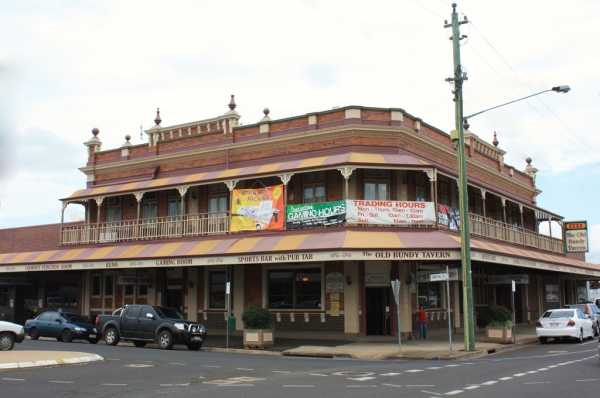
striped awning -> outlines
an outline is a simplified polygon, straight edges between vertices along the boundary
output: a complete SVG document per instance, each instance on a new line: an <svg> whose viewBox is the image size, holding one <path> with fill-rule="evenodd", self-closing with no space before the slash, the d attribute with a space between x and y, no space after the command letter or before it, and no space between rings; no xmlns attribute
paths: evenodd
<svg viewBox="0 0 600 398"><path fill-rule="evenodd" d="M83 189L77 191L68 197L60 200L67 202L101 196L111 196L127 193L164 189L170 187L200 184L233 179L239 179L285 172L299 172L305 170L324 168L340 165L360 165L418 167L433 168L434 166L413 156L396 154L376 154L351 152L343 154L304 159L238 168L196 173L172 177L155 179Z"/></svg>

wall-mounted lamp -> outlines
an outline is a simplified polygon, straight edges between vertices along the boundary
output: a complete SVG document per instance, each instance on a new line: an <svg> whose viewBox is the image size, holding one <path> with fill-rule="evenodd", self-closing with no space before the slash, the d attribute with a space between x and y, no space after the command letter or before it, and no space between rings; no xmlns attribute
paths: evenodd
<svg viewBox="0 0 600 398"><path fill-rule="evenodd" d="M406 280L406 285L411 285L413 282L412 275L409 275L407 281Z"/></svg>
<svg viewBox="0 0 600 398"><path fill-rule="evenodd" d="M351 281L350 275L347 275L346 281L347 283L347 285L351 285L352 282Z"/></svg>
<svg viewBox="0 0 600 398"><path fill-rule="evenodd" d="M192 191L191 194L192 199L195 200L197 199L196 192L194 191Z"/></svg>
<svg viewBox="0 0 600 398"><path fill-rule="evenodd" d="M188 286L190 289L194 287L193 281L191 280L188 281Z"/></svg>

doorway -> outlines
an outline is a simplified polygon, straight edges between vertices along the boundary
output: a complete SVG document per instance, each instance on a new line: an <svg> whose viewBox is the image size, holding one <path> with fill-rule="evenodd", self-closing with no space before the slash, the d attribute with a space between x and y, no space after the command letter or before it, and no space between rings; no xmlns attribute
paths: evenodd
<svg viewBox="0 0 600 398"><path fill-rule="evenodd" d="M182 305L182 292L181 288L177 289L167 289L166 299L165 302L165 306L168 307L176 309L181 312L183 310Z"/></svg>
<svg viewBox="0 0 600 398"><path fill-rule="evenodd" d="M384 287L374 287L370 288L366 288L366 335L380 335L382 336L391 335L391 297L390 288Z"/></svg>

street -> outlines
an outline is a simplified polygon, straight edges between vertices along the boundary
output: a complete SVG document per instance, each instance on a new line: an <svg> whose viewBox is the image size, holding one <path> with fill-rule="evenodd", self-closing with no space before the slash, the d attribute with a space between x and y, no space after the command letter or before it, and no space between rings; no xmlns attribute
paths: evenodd
<svg viewBox="0 0 600 398"><path fill-rule="evenodd" d="M4 396L71 395L97 397L128 396L134 397L207 395L212 397L247 396L274 397L315 395L341 397L375 394L382 396L438 397L448 395L502 397L546 396L551 397L580 395L597 396L600 382L596 340L579 344L572 342L551 342L545 345L537 344L478 359L459 361L405 361L401 360L371 361L338 358L334 359L289 357L180 350L164 351L153 347L141 348L122 346L91 345L86 343L67 344L53 341L27 341L27 345L20 345L14 349L65 350L95 353L105 358L105 362L83 365L0 372L0 387Z"/></svg>

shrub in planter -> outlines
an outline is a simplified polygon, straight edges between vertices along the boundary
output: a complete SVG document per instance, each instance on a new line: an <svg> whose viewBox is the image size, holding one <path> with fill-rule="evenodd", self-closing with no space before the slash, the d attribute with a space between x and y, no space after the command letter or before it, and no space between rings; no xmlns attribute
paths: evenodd
<svg viewBox="0 0 600 398"><path fill-rule="evenodd" d="M273 329L270 320L270 312L266 307L262 307L255 305L247 308L242 312L241 317L242 320L246 329Z"/></svg>
<svg viewBox="0 0 600 398"><path fill-rule="evenodd" d="M512 315L507 308L492 303L489 307L489 317L488 326L486 326L486 335L485 342L504 343L510 343L513 338L513 332L512 328L513 324L511 319Z"/></svg>
<svg viewBox="0 0 600 398"><path fill-rule="evenodd" d="M507 308L503 306L499 306L493 303L491 303L489 307L489 319L488 326L497 327L509 327L513 326L512 318L512 314Z"/></svg>

